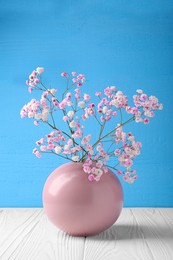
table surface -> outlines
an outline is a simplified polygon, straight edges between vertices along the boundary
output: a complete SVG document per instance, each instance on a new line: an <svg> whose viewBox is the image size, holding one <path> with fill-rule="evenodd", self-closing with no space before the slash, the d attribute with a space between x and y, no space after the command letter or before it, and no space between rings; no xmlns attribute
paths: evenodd
<svg viewBox="0 0 173 260"><path fill-rule="evenodd" d="M112 227L96 236L84 237L76 237L70 236L58 229L49 221L42 208L0 208L0 259L3 260L52 260L116 260L173 260L173 208L124 208L118 220Z"/></svg>

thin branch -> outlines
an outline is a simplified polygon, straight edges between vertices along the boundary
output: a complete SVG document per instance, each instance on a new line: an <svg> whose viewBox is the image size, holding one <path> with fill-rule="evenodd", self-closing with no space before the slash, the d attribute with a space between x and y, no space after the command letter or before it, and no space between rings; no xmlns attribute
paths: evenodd
<svg viewBox="0 0 173 260"><path fill-rule="evenodd" d="M40 151L40 153L45 153L54 154L60 157L71 161L74 162L73 160L67 157L67 154L66 157L56 153L52 151L48 152L44 152Z"/></svg>

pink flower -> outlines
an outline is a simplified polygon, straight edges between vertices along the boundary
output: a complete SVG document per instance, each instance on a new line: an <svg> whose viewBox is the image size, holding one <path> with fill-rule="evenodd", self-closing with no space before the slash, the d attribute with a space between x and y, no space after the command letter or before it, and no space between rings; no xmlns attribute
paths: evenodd
<svg viewBox="0 0 173 260"><path fill-rule="evenodd" d="M62 77L66 77L67 78L68 77L68 73L64 72L62 72L61 75Z"/></svg>
<svg viewBox="0 0 173 260"><path fill-rule="evenodd" d="M130 109L130 113L133 114L137 114L138 112L138 108L137 107L133 107Z"/></svg>
<svg viewBox="0 0 173 260"><path fill-rule="evenodd" d="M150 121L149 118L144 118L143 122L144 120L144 124L149 124Z"/></svg>
<svg viewBox="0 0 173 260"><path fill-rule="evenodd" d="M34 79L34 83L36 86L39 82L39 79L37 78Z"/></svg>
<svg viewBox="0 0 173 260"><path fill-rule="evenodd" d="M98 182L99 180L100 182L100 176L96 176L95 175L94 180Z"/></svg>
<svg viewBox="0 0 173 260"><path fill-rule="evenodd" d="M80 95L76 93L75 96L76 99L79 100L80 100Z"/></svg>
<svg viewBox="0 0 173 260"><path fill-rule="evenodd" d="M66 122L68 121L68 117L67 116L63 116L63 121Z"/></svg>
<svg viewBox="0 0 173 260"><path fill-rule="evenodd" d="M117 170L117 174L119 175L123 174L123 172L119 170Z"/></svg>
<svg viewBox="0 0 173 260"><path fill-rule="evenodd" d="M84 114L80 117L84 120L88 119L87 118L85 114Z"/></svg>
<svg viewBox="0 0 173 260"><path fill-rule="evenodd" d="M47 150L53 150L54 148L54 144L51 144L51 143L47 145Z"/></svg>
<svg viewBox="0 0 173 260"><path fill-rule="evenodd" d="M84 100L89 101L91 97L87 94L84 94Z"/></svg>
<svg viewBox="0 0 173 260"><path fill-rule="evenodd" d="M117 112L115 111L113 111L112 114L113 116L117 116Z"/></svg>
<svg viewBox="0 0 173 260"><path fill-rule="evenodd" d="M91 172L91 167L87 164L83 164L83 168L84 172L89 173Z"/></svg>
<svg viewBox="0 0 173 260"><path fill-rule="evenodd" d="M101 96L103 94L100 92L96 92L95 95L97 96Z"/></svg>
<svg viewBox="0 0 173 260"><path fill-rule="evenodd" d="M102 115L100 118L101 123L102 122L106 121L105 120L105 119Z"/></svg>
<svg viewBox="0 0 173 260"><path fill-rule="evenodd" d="M75 84L76 83L78 82L77 78L73 78L72 80Z"/></svg>
<svg viewBox="0 0 173 260"><path fill-rule="evenodd" d="M86 149L90 154L91 155L94 153L93 148L91 144L87 144L86 147Z"/></svg>
<svg viewBox="0 0 173 260"><path fill-rule="evenodd" d="M111 119L111 116L106 116L105 120L108 121Z"/></svg>
<svg viewBox="0 0 173 260"><path fill-rule="evenodd" d="M41 157L41 156L40 152L35 148L33 150L33 154L37 155L35 156L39 158Z"/></svg>
<svg viewBox="0 0 173 260"><path fill-rule="evenodd" d="M78 81L81 81L83 83L85 80L85 75L83 74L79 74L77 77Z"/></svg>
<svg viewBox="0 0 173 260"><path fill-rule="evenodd" d="M95 178L93 174L89 174L88 179L90 182L94 181Z"/></svg>
<svg viewBox="0 0 173 260"><path fill-rule="evenodd" d="M81 82L77 82L77 86L79 87L83 85L82 84Z"/></svg>
<svg viewBox="0 0 173 260"><path fill-rule="evenodd" d="M81 90L78 88L77 87L74 91L79 94L81 93Z"/></svg>
<svg viewBox="0 0 173 260"><path fill-rule="evenodd" d="M38 126L39 124L39 122L38 121L34 121L34 125Z"/></svg>
<svg viewBox="0 0 173 260"><path fill-rule="evenodd" d="M141 94L140 99L140 100L145 101L146 101L148 97L147 96L146 94Z"/></svg>
<svg viewBox="0 0 173 260"><path fill-rule="evenodd" d="M89 143L91 139L91 134L90 134L86 136L82 139L81 144L83 145Z"/></svg>
<svg viewBox="0 0 173 260"><path fill-rule="evenodd" d="M41 155L38 151L35 153L36 157L40 158L41 156Z"/></svg>
<svg viewBox="0 0 173 260"><path fill-rule="evenodd" d="M44 145L41 145L40 147L40 151L41 151L45 152L47 149L48 148Z"/></svg>
<svg viewBox="0 0 173 260"><path fill-rule="evenodd" d="M64 109L66 107L66 103L65 105L62 101L60 104L59 102L59 107L60 109Z"/></svg>
<svg viewBox="0 0 173 260"><path fill-rule="evenodd" d="M71 139L69 139L67 143L68 145L72 145L73 144L73 140Z"/></svg>
<svg viewBox="0 0 173 260"><path fill-rule="evenodd" d="M82 137L83 132L81 131L83 130L79 129L75 131L73 135L72 133L72 137L74 138L78 138Z"/></svg>
<svg viewBox="0 0 173 260"><path fill-rule="evenodd" d="M44 138L42 138L35 143L38 145L40 145L44 143Z"/></svg>
<svg viewBox="0 0 173 260"><path fill-rule="evenodd" d="M110 88L108 87L104 89L104 92L106 96L111 96L112 92Z"/></svg>
<svg viewBox="0 0 173 260"><path fill-rule="evenodd" d="M31 88L30 86L28 89L28 93L29 91L31 93L33 90L32 86Z"/></svg>
<svg viewBox="0 0 173 260"><path fill-rule="evenodd" d="M95 106L95 104L93 103L91 103L87 106L90 108L94 108Z"/></svg>
<svg viewBox="0 0 173 260"><path fill-rule="evenodd" d="M115 155L118 156L120 155L121 151L120 149L116 149L114 152Z"/></svg>

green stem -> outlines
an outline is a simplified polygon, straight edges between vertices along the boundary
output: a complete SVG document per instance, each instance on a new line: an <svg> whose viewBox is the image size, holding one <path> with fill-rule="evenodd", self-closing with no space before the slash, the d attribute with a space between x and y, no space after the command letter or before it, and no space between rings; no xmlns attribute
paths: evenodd
<svg viewBox="0 0 173 260"><path fill-rule="evenodd" d="M114 143L111 143L107 151L107 153L108 153L110 149Z"/></svg>
<svg viewBox="0 0 173 260"><path fill-rule="evenodd" d="M117 171L117 169L111 166L106 164L105 166L112 169Z"/></svg>
<svg viewBox="0 0 173 260"><path fill-rule="evenodd" d="M96 115L94 113L94 118L96 119L100 126L102 126L98 119Z"/></svg>
<svg viewBox="0 0 173 260"><path fill-rule="evenodd" d="M99 136L99 140L103 132L106 122L106 120L103 124L104 125L101 125L100 133Z"/></svg>
<svg viewBox="0 0 173 260"><path fill-rule="evenodd" d="M63 94L62 94L62 99L64 99L64 95L67 93L67 91L69 91L71 88L73 88L74 85L76 85L76 83L74 83L68 88L68 85L67 86L66 90L63 92ZM68 84L68 83L67 83Z"/></svg>
<svg viewBox="0 0 173 260"><path fill-rule="evenodd" d="M121 124L117 127L105 135L99 138L99 140L92 146L94 147L103 139L111 134L116 131L119 127L123 126L131 121L133 121L135 117L134 116L132 117L128 120Z"/></svg>
<svg viewBox="0 0 173 260"><path fill-rule="evenodd" d="M122 112L121 108L119 108L120 114L120 124L122 124Z"/></svg>
<svg viewBox="0 0 173 260"><path fill-rule="evenodd" d="M73 160L69 158L66 156L66 157L56 153L52 151L50 152L42 152L42 151L39 153L47 153L52 154L52 153L62 158L69 160L73 162Z"/></svg>
<svg viewBox="0 0 173 260"><path fill-rule="evenodd" d="M132 117L126 121L122 124L121 124L117 127L102 137L99 136L99 137L98 141L95 142L93 146L93 148L103 139L105 138L115 131L120 127L123 126L133 120L134 120L135 117L134 116ZM85 153L81 159L80 161L82 161L85 157L86 153ZM103 130L102 131L103 133Z"/></svg>

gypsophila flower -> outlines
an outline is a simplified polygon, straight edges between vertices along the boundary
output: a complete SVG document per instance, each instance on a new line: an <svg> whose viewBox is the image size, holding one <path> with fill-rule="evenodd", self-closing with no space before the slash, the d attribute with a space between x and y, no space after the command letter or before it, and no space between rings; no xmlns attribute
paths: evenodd
<svg viewBox="0 0 173 260"><path fill-rule="evenodd" d="M35 126L41 126L41 124L47 124L52 130L50 133L36 141L37 148L33 148L33 153L36 157L40 158L43 153L51 153L71 161L75 163L82 162L84 171L87 177L90 182L96 181L97 182L101 179L103 174L107 174L109 167L115 170L116 174L121 176L124 181L131 184L138 178L136 171L133 168L135 158L140 155L142 146L141 142L137 141L133 133L124 131L125 125L130 122L142 123L146 125L150 123L150 121L155 115L157 110L163 110L163 105L159 103L157 96L148 95L141 89L137 89L136 93L133 97L133 105L131 105L126 95L114 86L108 86L101 92L96 90L94 99L87 93L82 91L82 87L86 80L85 75L74 71L69 74L65 71L60 74L66 82L66 87L63 91L62 88L48 88L42 83L41 75L44 71L44 67L38 67L30 74L26 83L28 86L28 91L33 94L34 89L42 92L41 96L39 100L33 98L21 109L20 114L21 118L32 118ZM91 133L86 133L85 123L87 124L91 117L95 120L95 124L91 126L91 130L99 134L95 140ZM110 121L112 124L112 129L106 127ZM62 127L64 123L68 126L68 131ZM112 158L115 164L111 166L109 162ZM124 121L124 113L130 117ZM99 129L95 125L97 124Z"/></svg>

